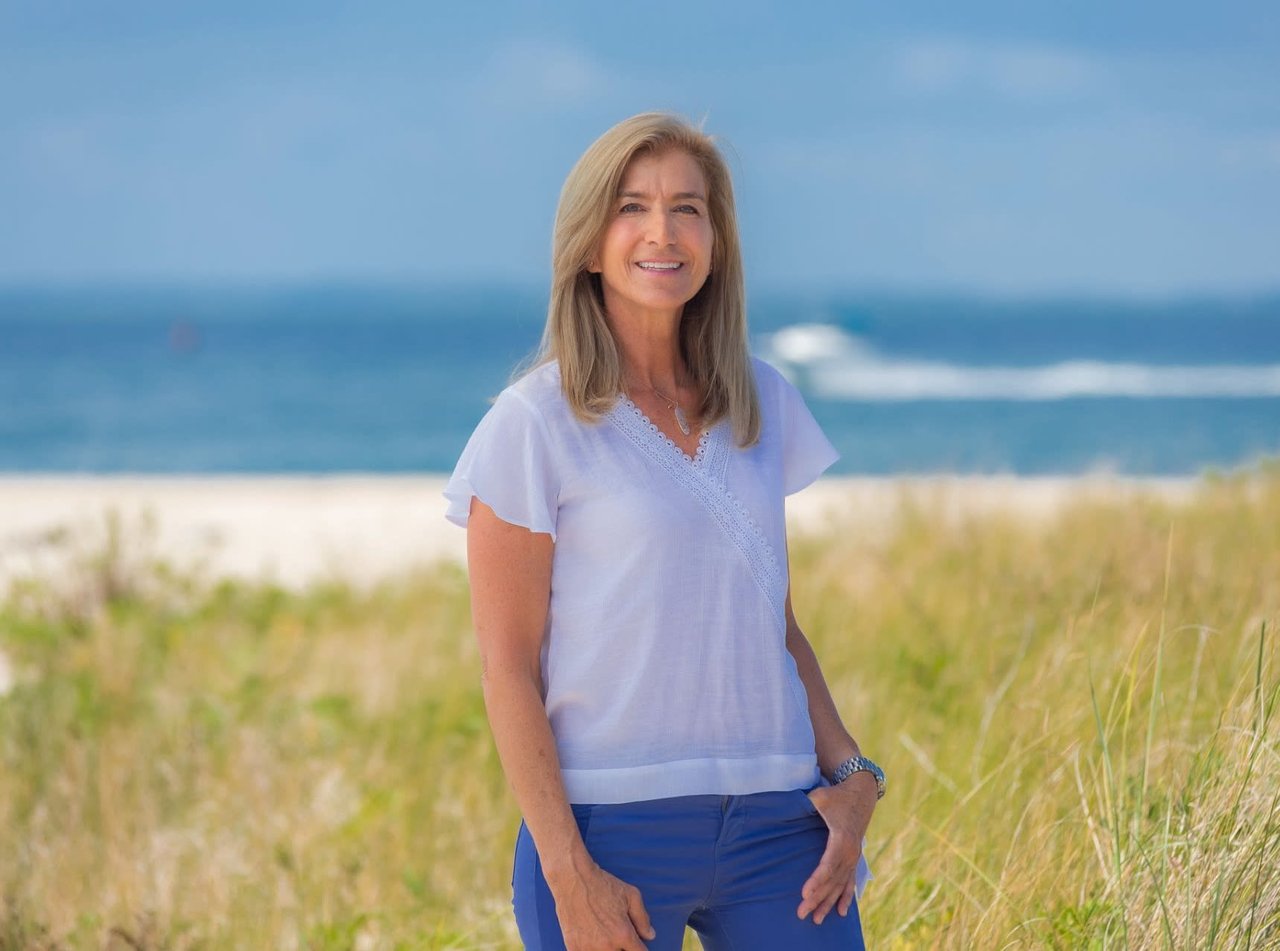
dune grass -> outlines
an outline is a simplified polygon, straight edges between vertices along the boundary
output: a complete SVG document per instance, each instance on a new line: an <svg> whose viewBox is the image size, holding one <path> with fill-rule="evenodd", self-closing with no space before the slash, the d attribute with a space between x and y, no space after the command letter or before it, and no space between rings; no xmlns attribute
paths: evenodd
<svg viewBox="0 0 1280 951"><path fill-rule="evenodd" d="M871 948L1280 948L1280 735L1275 720L1280 584L1280 467L1272 464L1238 475L1205 479L1191 504L1079 502L1047 526L991 516L945 524L925 506L907 510L891 534L867 539L851 524L792 541L794 603L847 720L867 751L886 767L891 785L872 826L868 854L876 875L862 906ZM509 910L510 850L518 820L486 728L463 570L444 564L365 593L331 583L293 594L265 585L210 583L133 559L118 539L77 577L44 579L13 590L0 614L0 834L0 948L518 948Z"/></svg>

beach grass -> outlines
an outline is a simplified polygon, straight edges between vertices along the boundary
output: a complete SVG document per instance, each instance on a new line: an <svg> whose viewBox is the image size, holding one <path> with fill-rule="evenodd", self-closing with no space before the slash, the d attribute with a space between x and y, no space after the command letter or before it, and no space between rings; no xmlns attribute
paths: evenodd
<svg viewBox="0 0 1280 951"><path fill-rule="evenodd" d="M867 853L875 874L861 907L871 948L1280 948L1280 736L1274 708L1280 689L1280 466L1267 462L1245 472L1203 478L1190 503L1082 498L1051 520L1034 524L999 515L943 520L925 504L905 504L892 529L869 537L849 522L791 539L794 603L848 724L891 781L871 829ZM510 853L519 818L486 730L464 569L448 562L366 591L331 582L293 593L270 585L196 578L130 554L127 525L78 572L16 585L0 606L0 948L225 949L518 948L509 906Z"/></svg>

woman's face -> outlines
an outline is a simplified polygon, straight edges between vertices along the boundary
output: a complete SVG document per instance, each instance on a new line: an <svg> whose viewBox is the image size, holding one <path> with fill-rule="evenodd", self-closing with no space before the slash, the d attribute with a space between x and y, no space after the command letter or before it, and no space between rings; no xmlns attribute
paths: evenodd
<svg viewBox="0 0 1280 951"><path fill-rule="evenodd" d="M682 151L669 151L658 155L640 154L627 167L595 260L588 269L601 275L605 309L611 318L679 317L684 305L701 289L710 271L714 239L709 213L707 187L700 166L694 158Z"/></svg>

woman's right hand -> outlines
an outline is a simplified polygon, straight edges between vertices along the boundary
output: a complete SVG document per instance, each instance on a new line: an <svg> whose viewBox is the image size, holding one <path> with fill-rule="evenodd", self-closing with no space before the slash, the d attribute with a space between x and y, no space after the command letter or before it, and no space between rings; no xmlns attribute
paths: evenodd
<svg viewBox="0 0 1280 951"><path fill-rule="evenodd" d="M567 951L646 951L644 941L654 939L655 932L643 903L639 889L620 880L591 861L587 867L577 869L549 884L555 900L557 914Z"/></svg>

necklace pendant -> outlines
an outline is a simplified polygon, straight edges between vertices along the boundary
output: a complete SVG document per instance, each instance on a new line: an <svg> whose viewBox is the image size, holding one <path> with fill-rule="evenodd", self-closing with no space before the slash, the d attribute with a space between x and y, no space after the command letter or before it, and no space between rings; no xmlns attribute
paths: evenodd
<svg viewBox="0 0 1280 951"><path fill-rule="evenodd" d="M690 436L691 429L687 419L680 405L676 404L674 408L674 413L677 424L682 433L686 436Z"/></svg>

